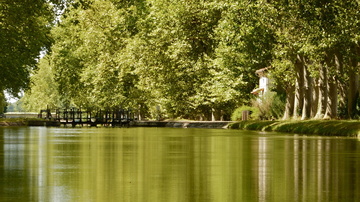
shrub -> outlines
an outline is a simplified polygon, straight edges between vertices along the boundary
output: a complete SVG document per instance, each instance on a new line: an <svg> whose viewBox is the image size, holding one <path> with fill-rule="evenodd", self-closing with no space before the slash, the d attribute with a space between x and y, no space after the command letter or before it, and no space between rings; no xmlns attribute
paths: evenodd
<svg viewBox="0 0 360 202"><path fill-rule="evenodd" d="M259 109L255 107L247 106L243 105L245 106L242 106L236 109L235 110L232 114L231 116L231 120L234 121L238 121L242 120L242 112L247 110L250 111L251 111L250 119L255 120L255 119L259 119Z"/></svg>
<svg viewBox="0 0 360 202"><path fill-rule="evenodd" d="M257 99L253 101L253 106L258 109L260 119L265 120L272 119L276 119L280 118L283 114L285 106L285 102L281 100L279 96L274 92L270 91L260 98L257 98Z"/></svg>

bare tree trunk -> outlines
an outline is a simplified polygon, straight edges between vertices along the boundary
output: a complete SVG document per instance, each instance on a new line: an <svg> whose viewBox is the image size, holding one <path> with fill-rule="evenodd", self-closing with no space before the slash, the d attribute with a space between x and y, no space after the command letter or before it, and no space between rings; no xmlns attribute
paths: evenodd
<svg viewBox="0 0 360 202"><path fill-rule="evenodd" d="M344 76L344 68L343 64L344 64L343 58L339 51L336 51L334 56L335 58L335 65L337 74L335 76L336 81L337 85L337 95L338 99L337 104L337 111L338 111L336 119L337 118L343 118L347 117L347 104L346 102L348 94L348 84L342 77L343 74Z"/></svg>
<svg viewBox="0 0 360 202"><path fill-rule="evenodd" d="M337 118L338 98L337 79L336 81L335 75L329 75L330 73L328 72L328 81L327 85L328 89L328 100L324 117L324 119L332 119ZM334 68L335 70L339 70L340 68L340 64L338 58L335 54L333 54L329 57L328 57L326 61L329 68Z"/></svg>
<svg viewBox="0 0 360 202"><path fill-rule="evenodd" d="M215 110L216 109L212 108L211 115L211 121L216 121L215 114Z"/></svg>
<svg viewBox="0 0 360 202"><path fill-rule="evenodd" d="M313 92L312 95L312 101L311 110L311 114L310 116L314 118L316 115L318 106L319 98L319 87L320 89L319 83L319 79L313 79L313 83L311 91Z"/></svg>
<svg viewBox="0 0 360 202"><path fill-rule="evenodd" d="M354 118L357 113L357 102L359 98L359 75L356 71L352 70L353 71L349 73L349 86L347 100L347 113L349 118Z"/></svg>
<svg viewBox="0 0 360 202"><path fill-rule="evenodd" d="M303 57L301 58L303 67L304 75L304 86L303 93L304 91L303 102L302 115L301 120L305 120L310 118L311 111L312 95L312 78L310 77L310 73L305 65L305 62Z"/></svg>
<svg viewBox="0 0 360 202"><path fill-rule="evenodd" d="M328 84L327 77L327 69L325 65L322 65L320 68L320 75L318 85L319 83L318 93L317 112L315 116L316 119L322 119L324 116L326 109L327 102L328 98L328 93L327 82Z"/></svg>
<svg viewBox="0 0 360 202"><path fill-rule="evenodd" d="M138 116L137 117L140 122L142 120L141 109L142 107L140 103L138 106L138 115L137 113Z"/></svg>
<svg viewBox="0 0 360 202"><path fill-rule="evenodd" d="M358 75L357 79L358 78L357 84L358 94L357 92L358 96L357 109L359 109L360 107L360 73L359 71Z"/></svg>
<svg viewBox="0 0 360 202"><path fill-rule="evenodd" d="M220 121L224 121L224 111L222 110L220 110Z"/></svg>
<svg viewBox="0 0 360 202"><path fill-rule="evenodd" d="M337 96L338 93L337 88L337 83L334 77L333 76L329 78L328 87L328 101L326 107L325 116L324 114L324 119L333 119L337 117L337 105L338 101Z"/></svg>
<svg viewBox="0 0 360 202"><path fill-rule="evenodd" d="M294 101L295 95L294 91L295 87L292 85L288 85L288 87L286 89L286 102L284 114L282 119L285 120L290 119L294 110Z"/></svg>
<svg viewBox="0 0 360 202"><path fill-rule="evenodd" d="M295 90L294 106L293 115L293 119L298 119L299 116L302 108L303 106L303 97L304 93L303 89L304 83L304 66L299 58L300 57L299 55L295 64L296 77Z"/></svg>
<svg viewBox="0 0 360 202"><path fill-rule="evenodd" d="M354 45L353 50L356 54L356 56L351 59L351 62L352 66L348 75L349 75L349 86L347 100L347 113L348 117L352 119L355 118L355 117L358 112L357 107L357 103L359 99L359 69L358 71L359 63L359 59L357 58L360 54L360 46L356 45Z"/></svg>

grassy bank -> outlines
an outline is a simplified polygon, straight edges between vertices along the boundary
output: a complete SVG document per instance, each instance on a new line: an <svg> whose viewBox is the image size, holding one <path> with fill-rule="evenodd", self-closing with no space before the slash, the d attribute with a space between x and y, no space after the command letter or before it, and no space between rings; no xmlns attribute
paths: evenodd
<svg viewBox="0 0 360 202"><path fill-rule="evenodd" d="M356 137L360 135L360 121L355 121L333 120L309 120L305 121L243 121L230 124L228 128L235 129L255 130L264 131L268 131L281 132L303 134L309 134L329 136L347 136Z"/></svg>

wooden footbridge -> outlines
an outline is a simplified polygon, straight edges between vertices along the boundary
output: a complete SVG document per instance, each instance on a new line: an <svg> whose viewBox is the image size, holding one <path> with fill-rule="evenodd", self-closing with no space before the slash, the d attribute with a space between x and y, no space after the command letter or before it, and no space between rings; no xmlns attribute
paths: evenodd
<svg viewBox="0 0 360 202"><path fill-rule="evenodd" d="M83 126L96 126L100 125L105 126L120 127L129 126L132 121L134 121L134 113L129 109L98 110L84 110L76 108L70 108L68 109L56 109L55 113L51 113L51 109L41 110L38 116L39 118L43 118L51 120L56 121L61 125L67 126L70 125L74 128L76 125Z"/></svg>

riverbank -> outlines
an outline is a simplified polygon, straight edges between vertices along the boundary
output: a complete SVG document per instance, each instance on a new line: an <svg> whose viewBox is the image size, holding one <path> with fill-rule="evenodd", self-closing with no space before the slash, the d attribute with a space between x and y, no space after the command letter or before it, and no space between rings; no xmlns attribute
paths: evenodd
<svg viewBox="0 0 360 202"><path fill-rule="evenodd" d="M335 136L360 137L360 121L334 120L308 120L304 121L243 121L229 124L229 128L232 129L253 130L275 132L282 132L298 134L306 134L328 136Z"/></svg>
<svg viewBox="0 0 360 202"><path fill-rule="evenodd" d="M60 126L59 122L47 120L43 119L29 118L4 118L0 119L0 126Z"/></svg>
<svg viewBox="0 0 360 202"><path fill-rule="evenodd" d="M242 121L238 122L224 121L136 121L131 123L131 127L162 127L185 128L223 128L247 130L252 130L274 132L283 132L287 133L316 135L329 136L335 136L360 137L360 121L332 120L308 120L306 121ZM9 119L0 119L0 126L60 126L60 122L31 118L13 118Z"/></svg>
<svg viewBox="0 0 360 202"><path fill-rule="evenodd" d="M132 127L163 127L184 128L228 128L228 125L234 122L228 121L135 121L130 123L131 128ZM2 118L4 119L0 119L0 126L60 126L60 123L56 121L52 121L43 119L31 118Z"/></svg>
<svg viewBox="0 0 360 202"><path fill-rule="evenodd" d="M227 121L136 121L131 123L131 126L140 127L164 127L183 128L228 128L229 123L233 123L235 122Z"/></svg>

